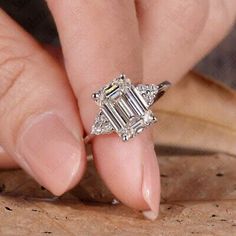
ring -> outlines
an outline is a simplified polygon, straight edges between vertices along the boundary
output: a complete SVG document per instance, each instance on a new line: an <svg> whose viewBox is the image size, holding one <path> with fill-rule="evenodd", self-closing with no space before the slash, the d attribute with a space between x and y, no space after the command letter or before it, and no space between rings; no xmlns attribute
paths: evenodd
<svg viewBox="0 0 236 236"><path fill-rule="evenodd" d="M143 131L146 128L157 121L157 119L149 108L155 102L163 95L170 86L170 82L165 81L157 85L151 84L141 84L133 85L130 80L126 75L122 74L96 92L92 94L92 98L100 108L99 112L92 127L91 135L98 135L116 132L121 137L123 141L127 141Z"/></svg>

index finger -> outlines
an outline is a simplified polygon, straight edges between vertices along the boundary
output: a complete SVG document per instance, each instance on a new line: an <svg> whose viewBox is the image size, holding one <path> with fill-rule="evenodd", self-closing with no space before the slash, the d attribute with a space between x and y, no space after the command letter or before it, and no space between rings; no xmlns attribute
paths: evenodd
<svg viewBox="0 0 236 236"><path fill-rule="evenodd" d="M122 72L128 75L132 82L137 82L142 80L142 54L134 1L122 1L118 0L110 1L66 1L64 0L59 2L48 0L48 3L56 22L64 54L66 67L72 87L77 98L82 121L87 134L91 131L91 127L99 108L95 104L91 99L91 94ZM96 166L106 184L117 197L119 199L127 205L137 209L150 210L149 215L156 216L159 208L159 170L153 145L149 131L144 131L143 133L127 143L123 143L116 135L99 136L94 139L92 144Z"/></svg>

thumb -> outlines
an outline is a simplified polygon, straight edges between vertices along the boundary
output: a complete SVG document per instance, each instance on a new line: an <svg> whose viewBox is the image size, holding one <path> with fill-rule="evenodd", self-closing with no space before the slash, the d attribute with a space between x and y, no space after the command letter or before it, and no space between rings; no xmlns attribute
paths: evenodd
<svg viewBox="0 0 236 236"><path fill-rule="evenodd" d="M0 144L16 162L38 181L42 185L56 195L59 195L71 188L78 182L84 172L86 160L84 146L82 139L82 131L78 117L78 112L76 108L75 100L66 79L65 74L49 55L36 44L32 38L13 22L4 12L0 10L0 116Z"/></svg>

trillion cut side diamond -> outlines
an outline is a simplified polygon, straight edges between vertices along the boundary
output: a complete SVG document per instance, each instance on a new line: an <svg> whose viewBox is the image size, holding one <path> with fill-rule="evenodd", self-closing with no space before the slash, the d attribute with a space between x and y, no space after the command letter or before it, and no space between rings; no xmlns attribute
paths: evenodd
<svg viewBox="0 0 236 236"><path fill-rule="evenodd" d="M137 85L137 87L138 90L144 98L148 105L150 106L154 103L156 96L157 95L159 86L157 85L149 84L151 85L147 84L141 84Z"/></svg>
<svg viewBox="0 0 236 236"><path fill-rule="evenodd" d="M135 87L125 75L121 75L110 83L105 86L97 92L92 96L95 101L100 107L100 111L98 115L92 128L92 133L96 135L107 133L114 131L125 141L133 137L143 131L146 127L155 122L156 122L156 118L152 112L149 108L153 103L158 92L158 86L154 85L148 85L140 84Z"/></svg>
<svg viewBox="0 0 236 236"><path fill-rule="evenodd" d="M96 118L93 126L92 127L92 134L98 135L101 134L110 133L114 131L113 127L112 126L109 122L109 121L106 117L101 111Z"/></svg>

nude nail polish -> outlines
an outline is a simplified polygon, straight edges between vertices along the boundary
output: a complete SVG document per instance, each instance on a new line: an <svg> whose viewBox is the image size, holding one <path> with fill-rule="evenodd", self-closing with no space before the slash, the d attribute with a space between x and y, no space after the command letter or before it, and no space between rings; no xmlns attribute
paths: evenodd
<svg viewBox="0 0 236 236"><path fill-rule="evenodd" d="M17 140L17 155L20 161L25 162L26 169L40 184L56 195L60 195L72 187L80 179L85 165L84 156L85 155L84 146L82 140L77 140L65 126L63 122L56 114L48 112L32 118L24 125Z"/></svg>
<svg viewBox="0 0 236 236"><path fill-rule="evenodd" d="M145 201L149 207L150 208L145 211L143 211L143 215L147 218L151 220L155 220L158 217L160 200L160 180L158 163L156 158L154 154L153 158L149 158L144 164L143 169L143 176L142 193Z"/></svg>

